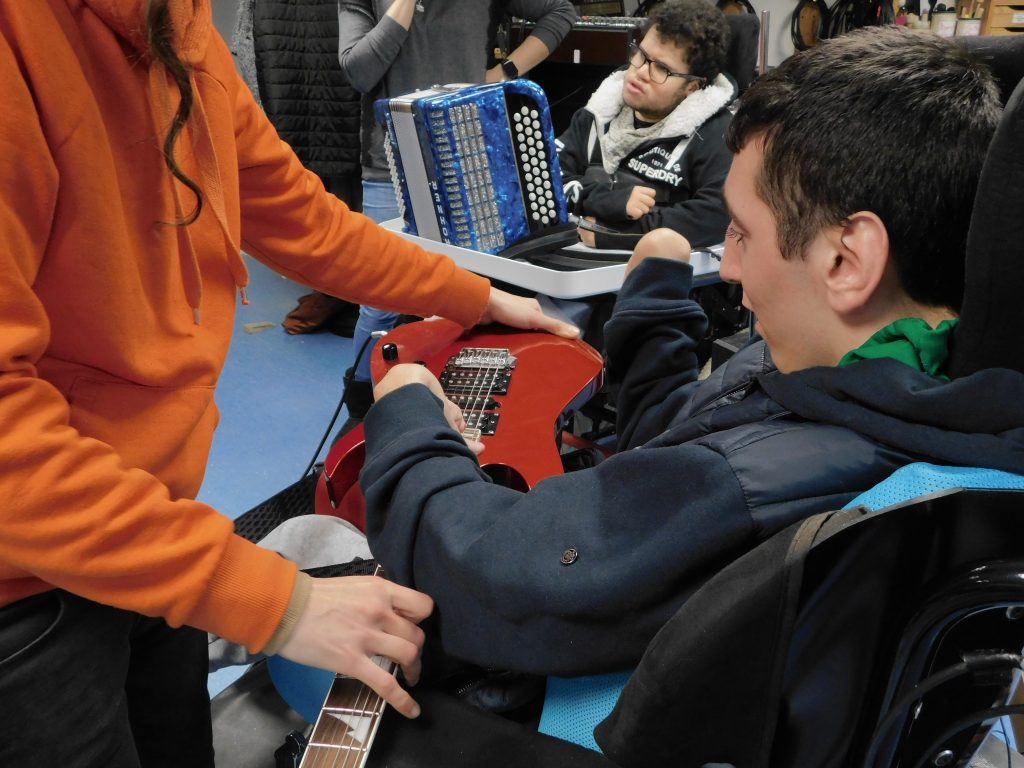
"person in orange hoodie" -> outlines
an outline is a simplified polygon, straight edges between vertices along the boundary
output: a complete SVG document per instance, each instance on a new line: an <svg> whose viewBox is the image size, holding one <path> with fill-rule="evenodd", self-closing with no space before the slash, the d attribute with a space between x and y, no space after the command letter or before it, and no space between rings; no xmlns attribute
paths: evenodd
<svg viewBox="0 0 1024 768"><path fill-rule="evenodd" d="M260 651L359 677L408 717L419 713L414 700L370 658L390 656L415 683L423 634L417 625L433 607L429 597L373 577L311 580L286 559L235 536L231 519L196 500L218 415L213 396L231 335L236 300L245 301L246 270L240 251L317 290L406 313L444 315L465 325L492 320L574 336L576 330L543 315L535 302L495 290L480 278L379 228L330 195L278 137L237 74L229 49L212 27L209 0L3 0L0 11L0 264L0 765L77 766L213 766L205 659L208 631Z"/></svg>

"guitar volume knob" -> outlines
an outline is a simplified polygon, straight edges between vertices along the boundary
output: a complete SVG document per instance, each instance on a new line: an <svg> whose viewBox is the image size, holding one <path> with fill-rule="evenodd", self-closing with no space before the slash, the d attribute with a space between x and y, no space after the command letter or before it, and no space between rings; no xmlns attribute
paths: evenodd
<svg viewBox="0 0 1024 768"><path fill-rule="evenodd" d="M399 356L397 344L393 343L384 343L381 348L382 358L387 362L393 362L397 361Z"/></svg>

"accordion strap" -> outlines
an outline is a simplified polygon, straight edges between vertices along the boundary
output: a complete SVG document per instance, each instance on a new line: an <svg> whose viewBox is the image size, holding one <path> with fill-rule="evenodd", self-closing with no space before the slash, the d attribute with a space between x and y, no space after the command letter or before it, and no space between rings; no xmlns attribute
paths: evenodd
<svg viewBox="0 0 1024 768"><path fill-rule="evenodd" d="M526 260L550 253L568 245L578 242L577 227L575 223L571 222L544 228L520 240L513 245L501 251L497 255L504 258Z"/></svg>

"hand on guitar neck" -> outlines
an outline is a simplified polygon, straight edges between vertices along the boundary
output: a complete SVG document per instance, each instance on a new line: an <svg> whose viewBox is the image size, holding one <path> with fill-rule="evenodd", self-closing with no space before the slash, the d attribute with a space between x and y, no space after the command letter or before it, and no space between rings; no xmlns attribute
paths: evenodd
<svg viewBox="0 0 1024 768"><path fill-rule="evenodd" d="M462 435L470 449L478 456L482 454L485 446L483 442L465 435L467 424L463 411L448 397L436 376L422 364L398 364L391 368L388 372L374 388L374 400L378 401L388 394L402 387L412 384L423 384L444 403L444 414L450 426Z"/></svg>
<svg viewBox="0 0 1024 768"><path fill-rule="evenodd" d="M375 576L313 579L312 592L291 635L279 654L298 663L338 672L362 681L407 718L419 716L419 706L399 684L394 676L373 661L374 656L392 659L400 665L407 681L415 685L420 675L420 657L425 635L417 625L431 613L434 603L428 596Z"/></svg>

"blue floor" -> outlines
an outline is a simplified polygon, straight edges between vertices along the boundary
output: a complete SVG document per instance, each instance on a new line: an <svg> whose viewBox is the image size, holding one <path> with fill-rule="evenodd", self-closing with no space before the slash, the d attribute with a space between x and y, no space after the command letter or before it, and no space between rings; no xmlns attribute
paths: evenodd
<svg viewBox="0 0 1024 768"><path fill-rule="evenodd" d="M283 278L252 259L247 259L250 268L249 305L239 307L232 344L216 397L222 419L216 432L207 473L198 497L233 518L299 479L310 459L341 396L343 371L351 365L351 339L324 333L291 336L279 324L309 289ZM274 326L251 333L244 331L245 324L271 322Z"/></svg>
<svg viewBox="0 0 1024 768"><path fill-rule="evenodd" d="M351 339L325 333L288 336L280 322L309 289L283 278L247 256L250 271L249 306L239 306L233 342L216 396L222 417L214 439L206 476L197 498L234 518L300 479L341 397L343 371L352 364ZM210 691L212 696L243 673L244 668L232 668L210 675ZM273 326L251 333L245 331L245 324L271 322Z"/></svg>

